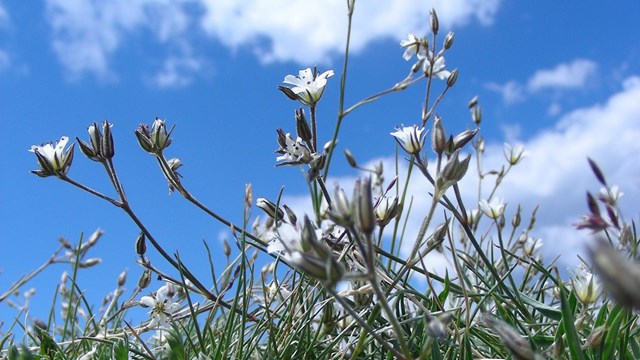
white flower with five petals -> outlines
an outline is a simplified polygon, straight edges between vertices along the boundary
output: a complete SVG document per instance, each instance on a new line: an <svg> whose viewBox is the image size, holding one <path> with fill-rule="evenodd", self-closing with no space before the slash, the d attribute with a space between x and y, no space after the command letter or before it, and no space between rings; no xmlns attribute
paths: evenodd
<svg viewBox="0 0 640 360"><path fill-rule="evenodd" d="M152 308L149 313L151 320L147 328L155 328L157 327L167 329L170 327L170 323L173 317L180 307L180 304L172 301L172 297L168 296L169 285L164 285L157 290L156 293L149 296L143 296L140 301L141 306Z"/></svg>
<svg viewBox="0 0 640 360"><path fill-rule="evenodd" d="M50 142L40 145L32 145L29 151L36 154L40 168L39 170L33 170L32 172L37 175L43 177L54 175L66 175L73 159L73 151L74 145L72 145L65 151L65 147L70 139L66 136L62 136L60 140L55 145Z"/></svg>
<svg viewBox="0 0 640 360"><path fill-rule="evenodd" d="M306 68L308 69L300 70L298 76L291 75L287 75L282 82L293 86L290 90L294 93L296 98L306 105L312 106L320 100L327 82L328 78L334 75L333 70L328 70L323 73L318 75L314 69L312 72L311 68Z"/></svg>
<svg viewBox="0 0 640 360"><path fill-rule="evenodd" d="M504 201L497 197L493 197L489 202L485 198L479 202L479 207L482 212L490 218L495 220L499 218L504 212L506 204L505 205Z"/></svg>
<svg viewBox="0 0 640 360"><path fill-rule="evenodd" d="M390 133L396 140L401 147L408 153L414 155L418 154L421 150L424 144L425 136L424 128L420 129L415 125L407 127L403 126L401 127L397 127L395 132Z"/></svg>

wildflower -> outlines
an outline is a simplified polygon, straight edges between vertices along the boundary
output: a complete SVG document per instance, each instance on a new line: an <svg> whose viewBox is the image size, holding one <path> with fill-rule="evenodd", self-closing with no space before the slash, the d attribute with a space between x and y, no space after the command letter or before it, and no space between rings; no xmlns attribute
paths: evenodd
<svg viewBox="0 0 640 360"><path fill-rule="evenodd" d="M311 152L299 136L294 141L289 132L285 134L283 130L277 128L278 138L278 142L281 147L274 152L282 154L275 159L278 161L284 161L277 165L294 165L308 163L311 159Z"/></svg>
<svg viewBox="0 0 640 360"><path fill-rule="evenodd" d="M599 283L594 276L584 265L580 264L577 269L576 272L572 278L572 285L576 296L579 301L586 305L595 302L598 298L601 292L601 288Z"/></svg>
<svg viewBox="0 0 640 360"><path fill-rule="evenodd" d="M399 145L408 153L412 155L417 155L421 150L424 144L425 135L424 128L420 129L415 125L408 127L403 126L399 127L396 127L396 131L389 134L394 136Z"/></svg>
<svg viewBox="0 0 640 360"><path fill-rule="evenodd" d="M140 304L144 307L150 307L151 309L149 313L151 320L147 328L154 328L158 326L162 328L169 328L170 322L180 306L180 304L172 301L172 296L167 296L170 289L168 285L164 285L157 290L156 293L150 296L143 296L140 301Z"/></svg>
<svg viewBox="0 0 640 360"><path fill-rule="evenodd" d="M28 151L35 153L40 167L40 170L32 170L31 172L41 177L45 177L54 175L59 176L64 176L69 171L73 158L74 143L65 151L64 149L69 140L68 136L62 136L60 140L55 145L50 142L39 145L33 145Z"/></svg>
<svg viewBox="0 0 640 360"><path fill-rule="evenodd" d="M495 220L496 219L503 215L505 208L505 203L501 199L497 197L493 197L489 202L485 198L479 202L479 207L482 212L490 218Z"/></svg>
<svg viewBox="0 0 640 360"><path fill-rule="evenodd" d="M151 132L147 124L142 124L135 130L135 134L141 147L146 151L152 154L158 154L160 153L171 144L172 140L170 138L171 133L173 130L173 126L168 132L167 130L165 121L156 117L156 118L151 127Z"/></svg>
<svg viewBox="0 0 640 360"><path fill-rule="evenodd" d="M470 159L470 154L468 154L466 158L461 161L459 159L460 150L456 150L451 156L449 160L443 169L438 175L436 181L436 191L434 195L436 199L438 199L445 194L448 188L460 181L467 171Z"/></svg>
<svg viewBox="0 0 640 360"><path fill-rule="evenodd" d="M624 193L620 191L618 185L614 185L610 187L602 187L600 190L600 194L598 198L602 201L612 206L616 206L618 199L624 195Z"/></svg>
<svg viewBox="0 0 640 360"><path fill-rule="evenodd" d="M504 145L504 154L507 161L510 165L515 165L526 156L528 155L523 145L518 145L514 147L510 144L506 143Z"/></svg>
<svg viewBox="0 0 640 360"><path fill-rule="evenodd" d="M396 217L398 210L398 197L396 196L390 198L386 196L380 199L375 209L376 220L380 226L386 226L390 221Z"/></svg>
<svg viewBox="0 0 640 360"><path fill-rule="evenodd" d="M405 48L405 51L403 55L403 59L407 61L411 59L415 55L422 54L423 57L427 47L426 39L418 38L414 34L410 33L408 35L408 40L403 40L399 43L401 47Z"/></svg>
<svg viewBox="0 0 640 360"><path fill-rule="evenodd" d="M326 244L322 243L318 240L318 230L311 223L309 219L305 216L302 232L298 228L287 224L282 225L274 237L269 243L267 250L270 253L276 253L282 256L286 262L300 271L309 275L328 284L333 285L342 278L344 271L343 267L335 260L331 251Z"/></svg>
<svg viewBox="0 0 640 360"><path fill-rule="evenodd" d="M310 67L304 70L300 70L298 76L290 75L286 76L283 81L286 84L293 85L292 89L281 86L279 88L286 95L293 100L298 100L308 106L313 106L320 100L327 82L328 78L334 75L333 70L328 70L318 76L316 69L312 71Z"/></svg>
<svg viewBox="0 0 640 360"><path fill-rule="evenodd" d="M527 237L523 244L523 250L524 254L530 257L534 257L534 256L539 250L542 247L543 243L540 238Z"/></svg>
<svg viewBox="0 0 640 360"><path fill-rule="evenodd" d="M440 80L447 80L451 74L451 72L445 69L445 59L442 55L438 55L434 60L432 52L429 52L426 57L427 61L424 61L423 70L426 76L436 76Z"/></svg>

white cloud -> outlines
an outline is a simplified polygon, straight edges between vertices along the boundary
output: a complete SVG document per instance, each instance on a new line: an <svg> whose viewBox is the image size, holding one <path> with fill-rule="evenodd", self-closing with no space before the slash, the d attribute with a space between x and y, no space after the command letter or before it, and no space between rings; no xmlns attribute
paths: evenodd
<svg viewBox="0 0 640 360"><path fill-rule="evenodd" d="M165 60L162 70L153 77L153 83L161 88L174 87L181 87L189 85L193 79L193 74L201 69L203 64L201 60L197 58L188 56L171 56Z"/></svg>
<svg viewBox="0 0 640 360"><path fill-rule="evenodd" d="M0 4L0 26L7 26L9 23L9 15L1 1Z"/></svg>
<svg viewBox="0 0 640 360"><path fill-rule="evenodd" d="M585 191L598 192L599 186L587 163L587 157L594 159L600 166L611 184L617 184L625 194L619 202L627 218L637 216L638 211L636 199L640 199L640 141L640 101L640 77L631 77L624 81L623 88L617 93L611 95L605 103L577 109L562 116L555 126L539 133L523 144L529 155L512 169L499 188L497 195L506 200L508 220L520 203L523 209L523 224L528 224L528 217L536 206L540 205L535 228L531 235L542 238L544 244L543 251L548 260L562 254L560 263L566 265L578 263L575 254L584 250L584 244L590 237L588 232L575 230L573 224L577 222L581 214L587 213ZM414 174L409 184L409 194L413 195L412 213L406 228L406 246L410 247L409 239L414 239L431 201L427 193L432 189L423 178ZM473 160L467 175L460 184L465 204L472 208L477 207L477 184L475 164ZM488 144L483 162L483 170L497 169L506 164L502 144ZM304 209L309 209L307 197L286 197L283 202ZM351 187L354 179L350 177L334 180L346 187ZM394 159L383 159L385 169L395 169ZM406 161L401 163L400 174L406 173ZM486 192L491 181L483 188ZM381 159L370 161L377 164ZM389 146L394 146L390 139Z"/></svg>
<svg viewBox="0 0 640 360"><path fill-rule="evenodd" d="M529 80L527 86L529 90L533 92L548 88L558 88L562 89L573 88L579 88L585 86L590 78L595 74L597 67L596 63L590 60L584 59L577 59L569 63L560 64L551 69L545 69L537 71Z"/></svg>
<svg viewBox="0 0 640 360"><path fill-rule="evenodd" d="M485 85L486 88L492 91L499 93L502 97L505 103L510 104L522 101L526 98L524 89L521 85L514 81L509 81L503 84L493 83L489 83Z"/></svg>
<svg viewBox="0 0 640 360"><path fill-rule="evenodd" d="M61 0L47 0L47 17L53 31L53 48L59 59L71 77L77 77L89 72L104 80L114 76L109 66L110 57L121 45L127 36L141 29L150 30L160 42L166 42L184 33L188 25L188 17L181 3L167 0L143 0L137 1L119 0L107 1Z"/></svg>
<svg viewBox="0 0 640 360"><path fill-rule="evenodd" d="M332 54L343 53L346 30L346 0L251 0L247 1L225 0L141 0L137 1L119 0L108 1L86 0L47 0L47 16L53 30L53 49L69 74L76 77L88 73L105 79L113 75L109 59L129 38L143 30L150 30L162 44L177 40L182 45L190 46L194 32L191 24L197 23L205 33L232 49L247 47L264 62L277 61L294 61L307 65L327 61ZM386 0L369 0L357 3L351 44L353 52L360 50L373 41L381 38L402 39L409 32L424 32L428 23L428 14L431 6L437 9L442 27L461 26L471 21L490 24L501 0L401 0L390 2Z"/></svg>
<svg viewBox="0 0 640 360"><path fill-rule="evenodd" d="M499 93L506 104L511 104L525 100L527 96L535 93L543 89L575 89L584 87L595 76L597 68L596 62L585 59L576 59L568 63L562 63L557 65L551 69L542 69L535 72L524 85L512 80L502 84L491 82L486 84L485 87L490 90ZM556 113L559 109L555 103L549 110L550 115Z"/></svg>
<svg viewBox="0 0 640 360"><path fill-rule="evenodd" d="M248 47L261 56L263 61L294 61L304 64L310 64L327 61L332 54L343 52L345 39L347 19L346 1L342 0L311 1L307 0L256 0L246 1L224 0L202 0L206 11L201 23L206 32L231 48ZM391 2L386 0L368 0L356 3L351 44L352 50L357 52L373 41L381 38L402 39L409 32L420 32L425 30L428 23L428 12L432 6L437 10L442 28L447 28L456 25L462 25L474 19L484 24L490 24L498 8L499 0L435 0L431 1L411 0L399 0Z"/></svg>

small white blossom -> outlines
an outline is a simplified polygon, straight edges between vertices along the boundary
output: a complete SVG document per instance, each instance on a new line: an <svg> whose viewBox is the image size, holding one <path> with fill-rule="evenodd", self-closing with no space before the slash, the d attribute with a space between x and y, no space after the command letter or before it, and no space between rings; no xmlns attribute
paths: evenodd
<svg viewBox="0 0 640 360"><path fill-rule="evenodd" d="M275 152L282 154L275 159L278 161L283 161L282 165L289 164L293 164L308 163L311 159L311 153L300 137L293 139L289 133L284 134L279 134L281 148Z"/></svg>
<svg viewBox="0 0 640 360"><path fill-rule="evenodd" d="M543 244L542 240L538 238L528 237L527 238L524 242L523 246L523 250L524 254L530 257L534 257L534 256L539 250L542 246Z"/></svg>
<svg viewBox="0 0 640 360"><path fill-rule="evenodd" d="M510 165L515 165L528 155L523 145L512 146L511 144L505 143L504 146L504 154L507 161Z"/></svg>
<svg viewBox="0 0 640 360"><path fill-rule="evenodd" d="M288 75L284 78L283 83L293 85L291 89L293 92L302 103L306 105L311 106L318 102L322 95L328 78L334 75L333 70L328 70L319 75L314 73L310 68L306 68L308 69L300 70L298 76Z"/></svg>
<svg viewBox="0 0 640 360"><path fill-rule="evenodd" d="M402 58L408 61L414 56L426 50L422 44L422 40L409 32L407 40L403 40L399 43L401 47L405 48L405 51Z"/></svg>
<svg viewBox="0 0 640 360"><path fill-rule="evenodd" d="M488 202L485 198L479 202L479 206L480 210L484 213L490 218L495 220L499 218L504 212L506 204L498 197L494 197Z"/></svg>
<svg viewBox="0 0 640 360"><path fill-rule="evenodd" d="M427 61L424 61L424 69L425 75L430 76L432 75L436 77L441 80L446 80L450 77L451 72L445 69L445 58L441 55L436 57L434 61L433 55L430 51L428 58L427 56Z"/></svg>
<svg viewBox="0 0 640 360"><path fill-rule="evenodd" d="M33 170L32 172L37 175L43 177L60 174L66 175L73 159L73 144L65 151L65 147L70 139L66 136L62 136L60 140L55 145L51 142L40 145L32 145L29 151L36 154L40 166L40 170Z"/></svg>
<svg viewBox="0 0 640 360"><path fill-rule="evenodd" d="M389 133L395 138L398 143L407 153L415 155L419 153L423 147L426 133L424 128L420 129L415 125L407 127L403 125L400 127L396 127L396 132Z"/></svg>
<svg viewBox="0 0 640 360"><path fill-rule="evenodd" d="M151 320L147 328L155 328L158 326L166 329L170 327L170 322L180 307L180 304L172 301L172 297L167 295L170 289L166 284L157 290L156 293L150 296L143 296L140 301L141 306L152 308L149 313Z"/></svg>
<svg viewBox="0 0 640 360"><path fill-rule="evenodd" d="M577 269L572 279L572 285L577 299L584 304L589 304L596 301L600 295L601 291L601 286L592 273L582 264L580 264Z"/></svg>

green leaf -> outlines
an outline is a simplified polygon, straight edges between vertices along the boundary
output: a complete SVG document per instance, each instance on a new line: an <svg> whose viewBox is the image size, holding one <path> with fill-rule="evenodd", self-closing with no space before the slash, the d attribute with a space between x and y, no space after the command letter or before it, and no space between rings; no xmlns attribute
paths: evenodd
<svg viewBox="0 0 640 360"><path fill-rule="evenodd" d="M575 321L572 307L575 307L575 296L567 296L566 291L561 289L562 322L566 336L567 344L569 348L571 356L571 359L584 360L586 359L582 351L580 339L574 325ZM573 297L573 305L570 298Z"/></svg>
<svg viewBox="0 0 640 360"><path fill-rule="evenodd" d="M622 321L626 318L627 313L623 309L618 306L615 306L607 320L605 338L603 344L603 359L612 359L615 353L617 346L619 337L618 337Z"/></svg>
<svg viewBox="0 0 640 360"><path fill-rule="evenodd" d="M521 292L520 296L523 302L528 305L531 306L544 315L549 318L557 321L561 320L562 316L562 312L561 310L538 301L528 296Z"/></svg>

